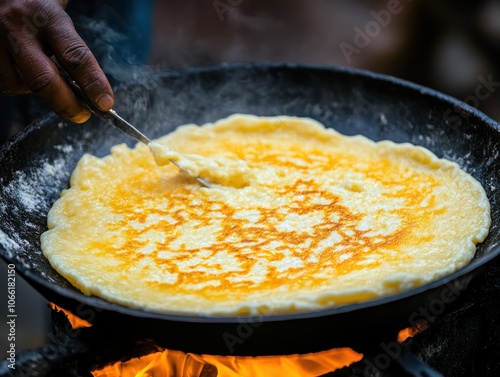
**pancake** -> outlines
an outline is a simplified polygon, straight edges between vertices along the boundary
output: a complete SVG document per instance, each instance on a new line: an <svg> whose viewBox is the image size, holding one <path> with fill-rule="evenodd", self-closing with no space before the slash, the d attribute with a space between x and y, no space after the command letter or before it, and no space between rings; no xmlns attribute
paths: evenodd
<svg viewBox="0 0 500 377"><path fill-rule="evenodd" d="M48 214L48 231L41 235L42 251L53 267L84 294L98 296L121 305L159 312L215 316L304 312L365 301L407 290L451 273L466 265L474 256L476 245L486 237L490 226L490 206L482 186L455 163L437 157L426 149L406 143L396 144L390 141L374 142L362 136L346 137L307 118L235 115L212 124L183 126L150 144L154 156L146 145L140 143L132 149L123 144L113 147L110 155L100 158L85 154L71 175L70 188L62 193ZM168 162L168 158L184 159L190 170L211 182L212 188L206 188ZM173 156L168 147L183 155Z"/></svg>

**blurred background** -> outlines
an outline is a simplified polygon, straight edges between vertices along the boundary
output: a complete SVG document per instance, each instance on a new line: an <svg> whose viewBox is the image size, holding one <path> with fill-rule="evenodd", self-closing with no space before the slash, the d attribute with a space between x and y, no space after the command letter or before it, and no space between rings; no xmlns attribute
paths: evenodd
<svg viewBox="0 0 500 377"><path fill-rule="evenodd" d="M500 122L500 1L496 0L356 0L160 0L84 1L72 0L66 9L73 19L77 29L93 51L113 85L169 70L236 62L289 62L348 66L396 76L436 89L466 102ZM50 331L49 312L46 301L18 278L18 351L44 344ZM0 97L0 144L35 120L50 111L34 97L28 96ZM0 261L0 313L6 311L6 266ZM0 351L6 348L6 336L0 335ZM7 334L7 326L1 322L0 334ZM479 86L488 89L478 96Z"/></svg>

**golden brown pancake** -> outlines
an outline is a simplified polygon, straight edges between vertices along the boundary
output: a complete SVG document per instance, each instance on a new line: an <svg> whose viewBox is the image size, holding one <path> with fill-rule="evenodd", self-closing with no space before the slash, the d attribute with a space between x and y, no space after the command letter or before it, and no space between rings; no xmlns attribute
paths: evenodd
<svg viewBox="0 0 500 377"><path fill-rule="evenodd" d="M344 136L310 119L287 117L262 117L235 115L218 122L201 126L187 125L156 141L151 147L159 165L173 157L163 145L181 152L191 163L190 169L212 183L212 188L205 188L171 164L159 167L147 146L139 144L133 149L120 145L113 147L109 156L98 158L87 154L81 159L71 177L71 188L64 191L48 214L48 231L41 236L43 253L57 271L84 293L127 306L162 312L202 315L269 314L309 311L364 301L410 289L451 273L467 264L475 254L475 245L486 237L490 224L490 208L485 192L478 182L452 162L440 159L424 148L385 141L376 143L361 136Z"/></svg>

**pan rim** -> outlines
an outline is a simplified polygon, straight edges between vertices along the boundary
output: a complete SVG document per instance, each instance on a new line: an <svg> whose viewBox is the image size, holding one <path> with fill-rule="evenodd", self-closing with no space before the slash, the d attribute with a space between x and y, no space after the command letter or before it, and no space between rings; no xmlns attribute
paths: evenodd
<svg viewBox="0 0 500 377"><path fill-rule="evenodd" d="M156 74L150 78L131 81L117 86L116 91L124 90L135 85L147 83L153 80L223 71L228 72L242 70L261 70L270 71L291 70L322 71L359 77L380 82L413 91L463 109L471 116L500 133L500 124L477 109L453 97L427 87L402 79L387 75L349 67L290 63L239 63L237 64L224 64L205 67L199 67L170 71ZM31 284L35 283L68 299L99 309L135 317L165 320L175 322L210 323L240 323L243 317L248 319L248 315L214 316L148 311L116 304L95 296L87 296L78 291L63 287L34 273L13 257L9 257L4 245L0 244L0 256L8 263L12 263L16 266L16 270ZM374 307L379 307L435 289L446 286L454 281L469 275L477 274L480 267L484 267L500 254L500 244L496 243L487 254L476 257L467 265L451 274L412 289L392 295L378 298L364 302L304 312L261 316L262 322L274 322L309 319L348 313ZM0 161L15 144L29 135L45 124L58 118L53 112L33 122L27 127L15 135L0 147Z"/></svg>

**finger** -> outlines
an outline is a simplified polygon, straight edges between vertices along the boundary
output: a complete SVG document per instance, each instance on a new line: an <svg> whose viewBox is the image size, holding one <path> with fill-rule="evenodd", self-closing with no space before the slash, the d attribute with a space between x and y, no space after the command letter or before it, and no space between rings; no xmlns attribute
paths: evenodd
<svg viewBox="0 0 500 377"><path fill-rule="evenodd" d="M13 95L29 93L30 91L17 69L13 60L7 52L0 50L0 95Z"/></svg>
<svg viewBox="0 0 500 377"><path fill-rule="evenodd" d="M90 116L90 112L79 101L61 77L55 65L49 57L45 54L39 41L33 36L26 36L26 39L17 52L13 56L15 62L26 84L30 90L44 100L56 113L65 118L76 123L84 123Z"/></svg>
<svg viewBox="0 0 500 377"><path fill-rule="evenodd" d="M91 101L104 111L111 109L114 104L114 97L112 89L105 75L91 51L77 33L70 18L65 13L58 16L61 19L52 24L44 34L44 39L48 44L63 67L79 85Z"/></svg>

